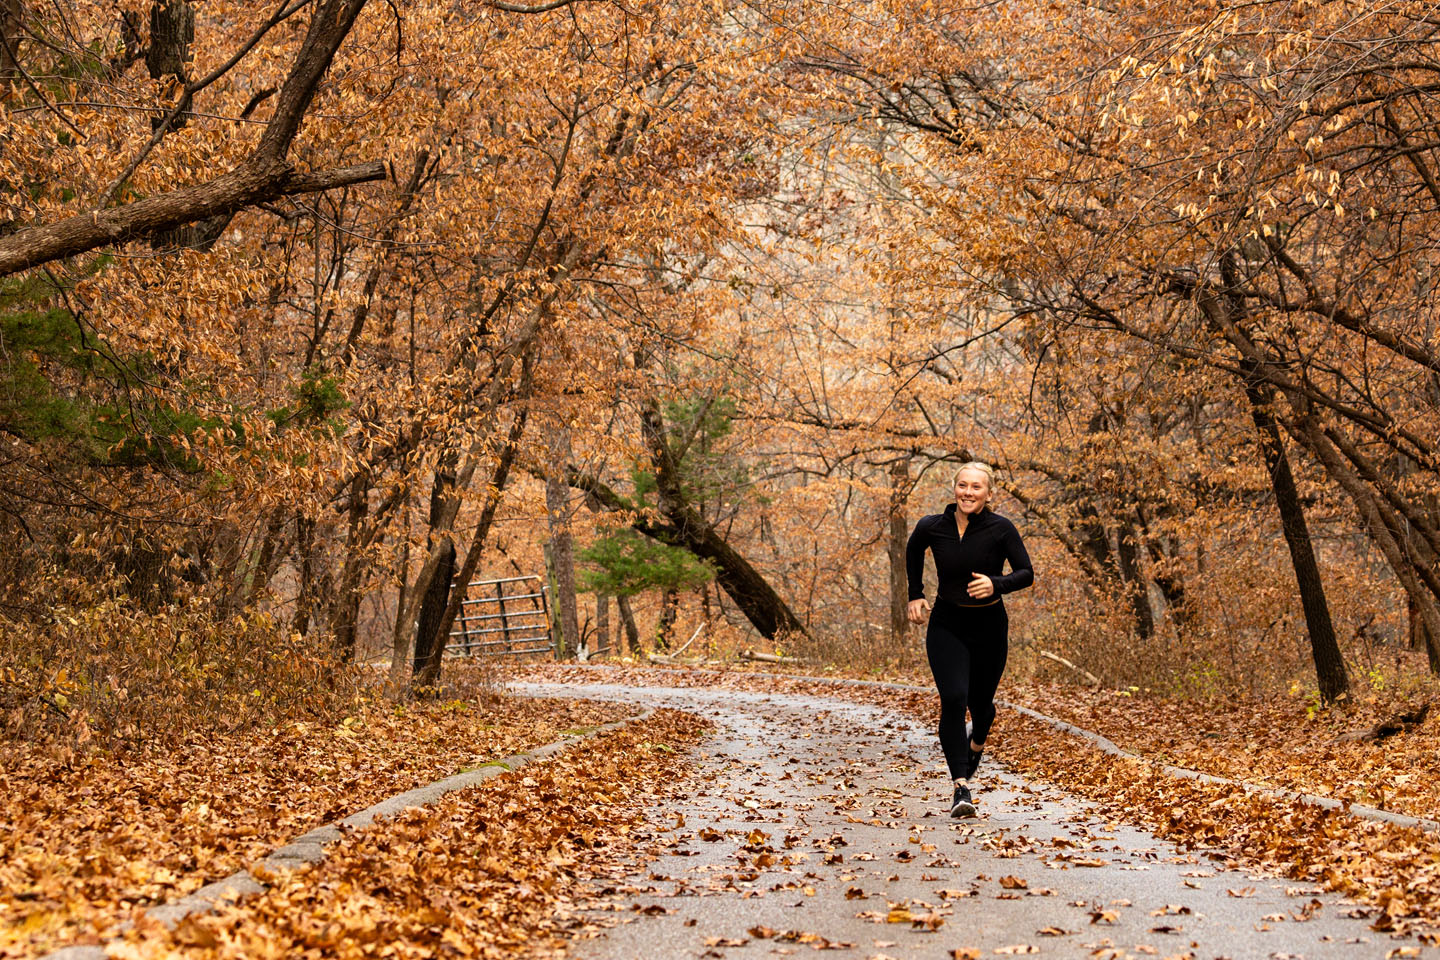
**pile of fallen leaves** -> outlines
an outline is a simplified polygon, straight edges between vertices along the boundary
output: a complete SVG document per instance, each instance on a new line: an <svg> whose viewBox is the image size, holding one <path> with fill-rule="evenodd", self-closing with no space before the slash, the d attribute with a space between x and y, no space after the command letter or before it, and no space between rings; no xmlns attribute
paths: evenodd
<svg viewBox="0 0 1440 960"><path fill-rule="evenodd" d="M641 809L672 791L692 762L684 748L707 728L700 718L661 709L643 724L623 727L588 740L583 749L566 751L405 813L396 820L351 832L329 847L324 862L273 878L271 888L219 913L188 917L172 932L146 921L110 950L113 957L130 958L182 954L188 957L275 958L301 956L507 957L523 946L535 951L562 947L561 933L583 922L574 915L587 890L576 882L603 874L609 862L618 877L647 835Z"/></svg>
<svg viewBox="0 0 1440 960"><path fill-rule="evenodd" d="M5 783L5 802L0 811L0 958L36 954L74 941L95 942L140 907L175 899L247 865L300 834L400 792L633 713L632 707L584 701L489 697L398 705L369 701L336 723L291 722L226 737L205 733L185 742L113 754L56 742L0 742L0 782Z"/></svg>
<svg viewBox="0 0 1440 960"><path fill-rule="evenodd" d="M1320 795L1420 817L1434 817L1440 810L1440 709L1428 708L1422 694L1405 698L1372 696L1324 709L1300 696L1206 701L1161 698L1138 690L1092 690L1062 685L1029 683L1005 686L1004 697L1109 738L1124 749L1171 764L1230 778Z"/></svg>
<svg viewBox="0 0 1440 960"><path fill-rule="evenodd" d="M1114 757L1043 722L1003 711L990 750L998 760L1020 771L1089 798L1112 817L1146 827L1157 835L1283 875L1313 882L1373 904L1377 930L1397 929L1418 921L1430 926L1440 924L1440 835L1365 820L1280 797L1257 796L1238 786L1207 784L1166 775L1153 763ZM649 667L585 668L560 665L535 665L522 668L526 676L579 683L603 681L672 687L719 686L840 698L901 711L931 724L938 720L938 701L933 693L833 683L794 674L766 674L750 671L703 672ZM1162 734L1137 734L1128 741L1117 729L1105 730L1123 748ZM1166 755L1171 763L1224 752L1223 744L1189 756ZM1085 717L1071 711L1069 721L1086 727ZM1238 714L1233 720L1236 737L1245 728ZM1346 741L1347 749L1369 750L1371 746ZM1345 726L1357 722L1352 716L1330 722ZM1417 765L1417 780L1432 768ZM1192 715L1192 727L1208 729ZM1170 716L1171 730L1181 717Z"/></svg>
<svg viewBox="0 0 1440 960"><path fill-rule="evenodd" d="M1050 781L1092 800L1108 813L1184 845L1210 849L1250 865L1258 865L1288 877L1311 881L1374 905L1376 930L1404 929L1416 919L1431 927L1440 924L1440 835L1374 822L1281 797L1251 793L1238 786L1210 784L1166 775L1154 764L1112 757L1040 721L1013 714L1005 718L1005 736L995 755L1012 768Z"/></svg>

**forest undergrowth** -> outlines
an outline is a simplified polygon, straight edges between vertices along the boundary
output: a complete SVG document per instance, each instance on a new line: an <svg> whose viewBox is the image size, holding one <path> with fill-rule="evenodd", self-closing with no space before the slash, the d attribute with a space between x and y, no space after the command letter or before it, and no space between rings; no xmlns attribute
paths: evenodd
<svg viewBox="0 0 1440 960"><path fill-rule="evenodd" d="M1156 764L1113 757L1044 723L1002 709L990 752L1003 763L1091 800L1110 815L1216 857L1326 887L1363 901L1377 931L1420 929L1427 938L1440 923L1440 835L1368 821L1283 798L1254 795L1240 786L1205 784L1164 774ZM1432 774L1440 741L1440 722L1427 720L1375 742L1336 738L1393 719L1397 703L1380 698L1320 711L1299 698L1219 705L1032 683L1008 683L1001 695L1108 736L1123 748L1179 765L1196 767L1238 779L1376 805L1383 794L1385 808L1425 816L1437 809L1440 788ZM934 693L826 683L822 678L749 666L705 673L676 668L623 665L602 671L606 681L669 686L720 686L836 697L907 712L932 724L939 719ZM582 683L598 676L594 669L556 664L515 666L514 676Z"/></svg>
<svg viewBox="0 0 1440 960"><path fill-rule="evenodd" d="M57 577L29 587L30 607L0 616L0 741L49 741L88 750L114 751L161 742L183 742L197 733L234 734L288 720L327 722L359 707L367 693L369 675L343 664L327 640L301 637L261 611L226 616L209 597L191 595L150 609L126 595L123 583L88 583L77 577Z"/></svg>

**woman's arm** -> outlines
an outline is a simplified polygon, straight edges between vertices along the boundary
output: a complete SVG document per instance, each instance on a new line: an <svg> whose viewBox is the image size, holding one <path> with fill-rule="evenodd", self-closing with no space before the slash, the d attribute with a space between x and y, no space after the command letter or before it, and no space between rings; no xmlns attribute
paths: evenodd
<svg viewBox="0 0 1440 960"><path fill-rule="evenodd" d="M1012 572L991 578L996 594L1009 593L1029 587L1034 582L1034 574L1030 558L1017 529L1010 523L1001 540L1001 548Z"/></svg>
<svg viewBox="0 0 1440 960"><path fill-rule="evenodd" d="M923 573L924 569L924 554L929 541L926 520L922 518L911 533L906 545L906 567L908 586L908 596L910 600L924 599Z"/></svg>

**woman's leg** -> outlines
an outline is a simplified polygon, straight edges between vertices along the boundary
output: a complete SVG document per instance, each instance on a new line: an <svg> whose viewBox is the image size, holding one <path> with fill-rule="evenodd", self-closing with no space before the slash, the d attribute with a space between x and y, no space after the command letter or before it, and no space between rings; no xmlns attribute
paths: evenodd
<svg viewBox="0 0 1440 960"><path fill-rule="evenodd" d="M973 773L987 739L996 714L994 698L1008 658L1008 617L1002 605L998 604L984 612L996 611L995 615L976 620L971 638L969 690L969 708L972 724L967 761L967 777Z"/></svg>
<svg viewBox="0 0 1440 960"><path fill-rule="evenodd" d="M971 674L970 651L939 604L931 614L926 636L927 655L940 698L941 707L938 734L952 779L965 779L968 764L967 735L965 722Z"/></svg>

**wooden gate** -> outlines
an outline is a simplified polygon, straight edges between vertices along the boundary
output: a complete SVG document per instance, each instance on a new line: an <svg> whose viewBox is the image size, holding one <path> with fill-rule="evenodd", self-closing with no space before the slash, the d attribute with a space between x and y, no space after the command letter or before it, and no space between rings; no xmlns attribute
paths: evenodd
<svg viewBox="0 0 1440 960"><path fill-rule="evenodd" d="M448 639L446 650L448 656L553 654L555 649L550 630L547 590L537 575L470 582L467 588L462 610Z"/></svg>

